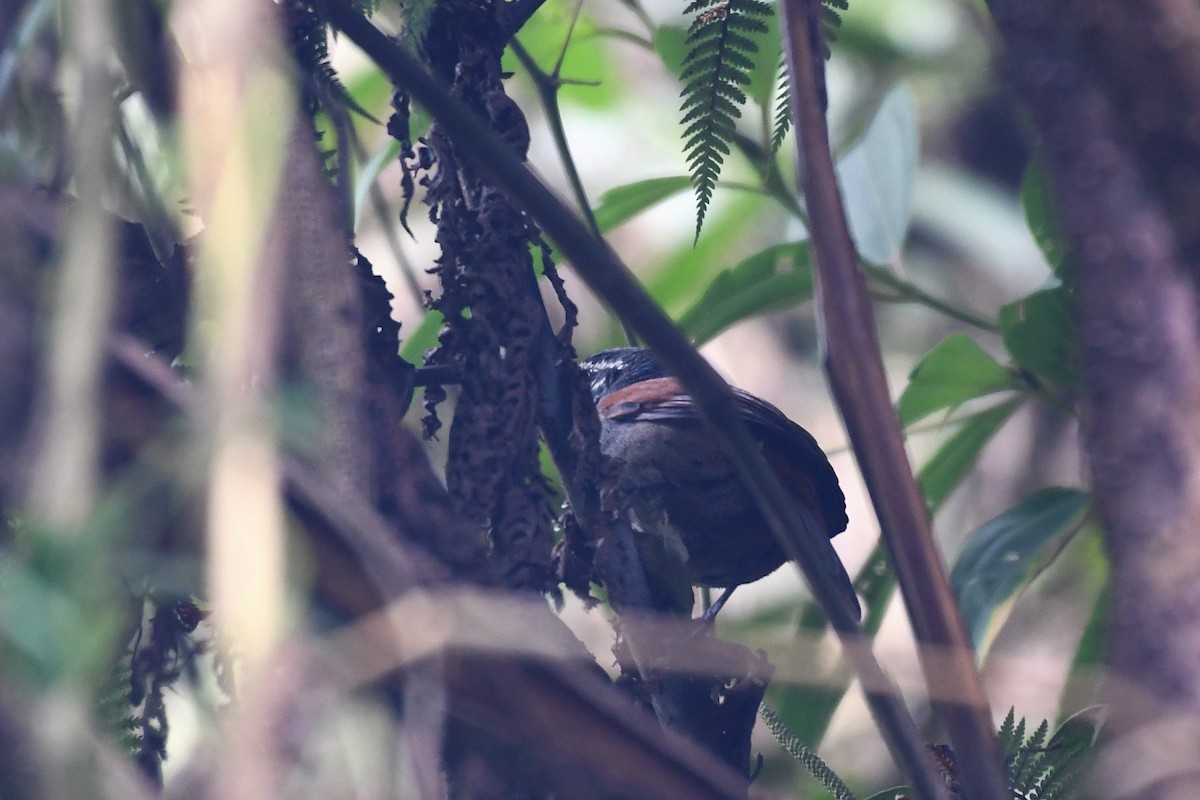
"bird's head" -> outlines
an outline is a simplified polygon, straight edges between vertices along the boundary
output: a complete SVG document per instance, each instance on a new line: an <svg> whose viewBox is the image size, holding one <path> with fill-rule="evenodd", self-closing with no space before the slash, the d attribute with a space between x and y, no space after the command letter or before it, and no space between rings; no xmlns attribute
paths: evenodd
<svg viewBox="0 0 1200 800"><path fill-rule="evenodd" d="M581 362L580 366L588 376L593 401L597 403L608 394L641 381L670 376L668 372L663 368L648 349L636 347L626 347L601 351Z"/></svg>

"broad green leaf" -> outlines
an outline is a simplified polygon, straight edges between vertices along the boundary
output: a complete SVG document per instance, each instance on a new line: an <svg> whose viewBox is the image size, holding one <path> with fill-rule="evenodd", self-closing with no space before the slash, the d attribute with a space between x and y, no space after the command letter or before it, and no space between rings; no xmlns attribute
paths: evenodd
<svg viewBox="0 0 1200 800"><path fill-rule="evenodd" d="M354 197L354 227L356 231L362 218L363 207L371 187L384 169L396 159L400 150L400 143L393 139L389 139L386 145L373 155L362 168L357 176Z"/></svg>
<svg viewBox="0 0 1200 800"><path fill-rule="evenodd" d="M736 265L719 273L712 281L701 297L679 320L680 327L698 344L708 341L726 328L750 317L781 309L810 298L812 294L812 275L808 260L808 242L793 242L769 247L745 259Z"/></svg>
<svg viewBox="0 0 1200 800"><path fill-rule="evenodd" d="M936 411L955 408L966 401L992 393L1017 387L1009 372L965 334L952 334L936 346L914 366L909 376L909 382L898 402L898 412L901 424L907 426Z"/></svg>
<svg viewBox="0 0 1200 800"><path fill-rule="evenodd" d="M691 185L689 176L670 176L647 179L615 187L603 193L593 212L598 226L602 232L608 232L645 210L683 191L690 189ZM565 259L555 243L551 241L553 249L552 259L558 264Z"/></svg>
<svg viewBox="0 0 1200 800"><path fill-rule="evenodd" d="M1039 290L1000 309L999 321L1005 345L1015 362L1036 375L1067 390L1077 386L1079 369L1074 327L1069 308L1069 300L1065 286Z"/></svg>
<svg viewBox="0 0 1200 800"><path fill-rule="evenodd" d="M1031 233L1049 265L1056 275L1060 275L1067 251L1066 238L1056 209L1053 203L1048 175L1039 161L1034 160L1026 171L1021 188L1021 200L1027 224Z"/></svg>
<svg viewBox="0 0 1200 800"><path fill-rule="evenodd" d="M965 422L922 466L917 477L927 504L934 514L966 474L975 464L983 448L1023 402L1023 398L1016 398L984 411Z"/></svg>
<svg viewBox="0 0 1200 800"><path fill-rule="evenodd" d="M608 231L631 218L640 212L678 193L689 189L691 185L690 178L685 175L647 179L615 187L605 192L601 197L595 209L595 216L601 231Z"/></svg>
<svg viewBox="0 0 1200 800"><path fill-rule="evenodd" d="M1017 505L986 523L971 535L953 567L951 579L963 620L979 658L983 658L1018 597L1034 578L1052 561L1083 523L1090 507L1090 494L1074 489L1056 487L1038 491Z"/></svg>
<svg viewBox="0 0 1200 800"><path fill-rule="evenodd" d="M899 85L885 97L861 141L838 164L839 181L844 195L847 216L856 248L863 258L875 264L891 264L899 259L910 221L914 182L918 160L918 133L915 105L911 93L904 85Z"/></svg>
<svg viewBox="0 0 1200 800"><path fill-rule="evenodd" d="M749 192L729 192L707 222L704 236L696 243L690 234L642 273L643 285L652 298L674 319L678 319L699 297L721 266L741 257L749 230L754 230L752 221L757 219L772 202L760 194ZM607 346L615 346L624 339L614 323L601 341Z"/></svg>

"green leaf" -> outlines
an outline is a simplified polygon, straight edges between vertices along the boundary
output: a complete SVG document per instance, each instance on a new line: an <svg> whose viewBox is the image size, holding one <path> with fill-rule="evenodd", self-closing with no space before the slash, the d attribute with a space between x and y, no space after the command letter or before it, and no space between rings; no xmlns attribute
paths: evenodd
<svg viewBox="0 0 1200 800"><path fill-rule="evenodd" d="M913 367L909 377L909 383L898 401L898 412L901 424L907 426L936 411L955 408L966 401L992 393L1017 387L1009 372L965 334L952 334L936 346Z"/></svg>
<svg viewBox="0 0 1200 800"><path fill-rule="evenodd" d="M1090 507L1091 495L1075 489L1055 487L1040 491L983 525L971 535L959 556L951 573L951 580L968 633L981 659L1006 619L1018 596L1061 550L1083 523Z"/></svg>
<svg viewBox="0 0 1200 800"><path fill-rule="evenodd" d="M1039 290L1000 309L999 322L1005 346L1016 363L1038 376L1068 390L1078 385L1079 368L1074 326L1069 309L1069 299L1065 285Z"/></svg>
<svg viewBox="0 0 1200 800"><path fill-rule="evenodd" d="M608 231L631 218L642 211L688 188L691 184L689 176L672 176L643 180L615 187L603 193L595 210L595 216L601 231Z"/></svg>
<svg viewBox="0 0 1200 800"><path fill-rule="evenodd" d="M911 217L913 190L919 153L917 120L914 100L908 88L902 84L891 91L882 102L863 138L838 164L839 182L843 190L847 215L856 249L863 258L875 264L895 263L899 260Z"/></svg>
<svg viewBox="0 0 1200 800"><path fill-rule="evenodd" d="M788 307L811 297L813 288L807 242L793 242L769 247L752 255L716 276L700 298L679 320L680 327L698 344L708 341L726 328L747 318Z"/></svg>
<svg viewBox="0 0 1200 800"><path fill-rule="evenodd" d="M423 363L425 353L437 344L437 338L442 326L444 319L440 312L431 310L427 312L414 329L402 342L399 352L401 358L410 363L419 366Z"/></svg>
<svg viewBox="0 0 1200 800"><path fill-rule="evenodd" d="M1047 743L1047 750L1061 750L1070 753L1084 754L1096 746L1105 723L1106 715L1104 706L1094 705L1079 710L1065 719Z"/></svg>
<svg viewBox="0 0 1200 800"><path fill-rule="evenodd" d="M740 256L753 220L757 220L771 205L771 201L761 194L749 192L727 193L714 216L709 219L706 236L696 243L690 237L672 250L643 278L647 290L673 318L681 315L702 293L707 281L718 272L718 267Z"/></svg>
<svg viewBox="0 0 1200 800"><path fill-rule="evenodd" d="M363 207L371 187L382 171L396 159L400 151L400 142L389 138L387 144L372 156L362 168L357 176L354 195L354 227L356 231L362 218Z"/></svg>
<svg viewBox="0 0 1200 800"><path fill-rule="evenodd" d="M1049 178L1041 162L1035 159L1030 164L1023 179L1021 189L1021 200L1027 224L1032 235L1054 273L1061 276L1061 270L1065 260L1067 251L1067 242L1057 210L1053 203Z"/></svg>
<svg viewBox="0 0 1200 800"><path fill-rule="evenodd" d="M791 731L779 713L764 703L759 710L759 714L776 740L790 756L801 764L837 800L855 800L855 796L836 772L809 747Z"/></svg>
<svg viewBox="0 0 1200 800"><path fill-rule="evenodd" d="M983 448L1023 402L1023 398L1016 398L1000 404L969 419L929 458L919 471L917 478L926 501L932 513L936 512L974 464Z"/></svg>
<svg viewBox="0 0 1200 800"><path fill-rule="evenodd" d="M683 65L688 52L688 30L685 26L663 24L657 27L653 34L653 47L665 66L672 74L679 76L683 70Z"/></svg>

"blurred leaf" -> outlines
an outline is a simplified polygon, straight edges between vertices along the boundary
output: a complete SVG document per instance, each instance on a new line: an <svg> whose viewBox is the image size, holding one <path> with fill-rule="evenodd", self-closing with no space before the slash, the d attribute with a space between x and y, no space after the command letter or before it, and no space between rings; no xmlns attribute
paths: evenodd
<svg viewBox="0 0 1200 800"><path fill-rule="evenodd" d="M1048 267L1029 229L1017 196L978 174L940 162L922 163L917 176L913 199L913 222L957 255L956 259L988 274L1003 290L1007 299L1048 278ZM991 307L986 298L979 298L984 307Z"/></svg>
<svg viewBox="0 0 1200 800"><path fill-rule="evenodd" d="M1097 598L1072 662L1072 670L1081 667L1095 667L1104 665L1106 661L1106 650L1105 645L1111 599L1111 588L1107 584Z"/></svg>
<svg viewBox="0 0 1200 800"><path fill-rule="evenodd" d="M1033 160L1026 171L1021 188L1021 200L1029 230L1055 274L1060 275L1067 251L1066 238L1052 200L1049 178L1039 160Z"/></svg>
<svg viewBox="0 0 1200 800"><path fill-rule="evenodd" d="M753 223L771 202L761 194L742 192L729 192L707 222L705 235L695 244L690 236L665 258L659 267L644 278L647 289L669 314L677 317L698 295L719 266L741 255Z"/></svg>
<svg viewBox="0 0 1200 800"><path fill-rule="evenodd" d="M396 159L400 151L400 143L393 139L389 139L386 145L377 152L364 164L356 177L356 182L354 196L354 228L356 231L362 218L363 207L372 185L378 178L381 172Z"/></svg>
<svg viewBox="0 0 1200 800"><path fill-rule="evenodd" d="M688 52L687 42L688 30L686 26L676 25L659 25L653 33L653 47L665 66L673 75L678 76L682 73L684 60Z"/></svg>
<svg viewBox="0 0 1200 800"><path fill-rule="evenodd" d="M1005 345L1013 359L1021 366L1040 377L1066 389L1073 389L1078 383L1078 359L1073 322L1070 315L1067 289L1063 286L1039 290L1000 309L999 321Z"/></svg>
<svg viewBox="0 0 1200 800"><path fill-rule="evenodd" d="M952 570L951 582L957 597L963 621L981 660L1009 614L1018 596L1061 550L1082 524L1090 507L1091 495L1075 489L1052 487L1035 493L1017 505L981 526L969 537Z"/></svg>
<svg viewBox="0 0 1200 800"><path fill-rule="evenodd" d="M1009 372L965 334L951 334L936 346L915 365L909 375L909 382L898 402L898 412L901 424L907 426L936 411L955 408L966 401L995 392L1017 388Z"/></svg>
<svg viewBox="0 0 1200 800"><path fill-rule="evenodd" d="M820 685L803 685L776 683L771 692L776 708L799 739L814 747L822 740L831 720L853 679L848 667L843 664L842 669L834 674L832 679ZM880 540L854 580L854 586L864 609L863 629L868 636L874 636L880 628L895 586L895 577L891 569L886 546ZM810 601L805 603L800 615L799 630L810 634L826 629L827 623L824 614L816 604Z"/></svg>
<svg viewBox="0 0 1200 800"><path fill-rule="evenodd" d="M1046 746L1047 751L1058 749L1076 753L1088 752L1096 745L1106 721L1106 706L1094 705L1079 710L1066 718L1057 729Z"/></svg>
<svg viewBox="0 0 1200 800"><path fill-rule="evenodd" d="M402 359L417 366L421 366L424 360L424 354L436 345L438 336L444 319L441 313L437 311L431 310L425 314L412 332L405 337L401 345L399 353Z"/></svg>
<svg viewBox="0 0 1200 800"><path fill-rule="evenodd" d="M615 187L603 193L593 212L598 226L602 232L607 232L627 221L643 211L683 191L690 189L691 185L689 176L670 176L647 179ZM564 262L564 255L551 240L553 260L557 263Z"/></svg>
<svg viewBox="0 0 1200 800"><path fill-rule="evenodd" d="M48 674L53 675L61 666L62 648L66 647L67 633L72 626L71 622L79 616L79 610L68 596L51 585L25 565L13 558L0 557L0 635Z"/></svg>
<svg viewBox="0 0 1200 800"><path fill-rule="evenodd" d="M642 211L678 193L690 188L690 178L684 175L648 179L618 186L603 193L595 210L595 216L601 231L609 231Z"/></svg>
<svg viewBox="0 0 1200 800"><path fill-rule="evenodd" d="M844 193L847 214L856 248L864 259L877 264L895 263L899 259L910 220L914 181L918 160L918 132L914 100L907 87L901 83L886 96L862 140L838 164L839 181Z"/></svg>
<svg viewBox="0 0 1200 800"><path fill-rule="evenodd" d="M808 258L808 242L793 242L769 247L720 272L712 281L701 297L678 321L681 328L698 344L708 341L726 328L747 318L788 307L811 297L813 284Z"/></svg>
<svg viewBox="0 0 1200 800"><path fill-rule="evenodd" d="M1095 677L1107 662L1107 632L1109 628L1111 601L1111 585L1108 580L1107 569L1107 560L1104 556L1104 548L1095 526L1089 524L1082 540L1085 565L1089 554L1098 555L1105 563L1104 575L1100 577L1104 582L1097 595L1076 649L1066 681L1060 693L1059 708L1072 708L1095 697L1096 691Z"/></svg>
<svg viewBox="0 0 1200 800"><path fill-rule="evenodd" d="M975 415L963 424L922 466L917 477L927 504L934 514L966 474L974 465L983 448L1023 402L1023 398L1015 398Z"/></svg>
<svg viewBox="0 0 1200 800"><path fill-rule="evenodd" d="M553 69L569 36L570 40L563 59L559 76L565 81L557 91L560 101L598 109L609 108L617 98L621 89L605 37L597 35L597 24L585 11L575 18L576 3L553 0L543 4L522 27L518 38L540 68L548 72ZM506 49L501 66L505 71L523 74L519 61Z"/></svg>
<svg viewBox="0 0 1200 800"><path fill-rule="evenodd" d="M390 81L380 68L372 62L369 62L342 74L342 79L349 94L355 103L379 119L385 121L392 112L391 103L393 87ZM367 125L374 127L375 123L364 120Z"/></svg>

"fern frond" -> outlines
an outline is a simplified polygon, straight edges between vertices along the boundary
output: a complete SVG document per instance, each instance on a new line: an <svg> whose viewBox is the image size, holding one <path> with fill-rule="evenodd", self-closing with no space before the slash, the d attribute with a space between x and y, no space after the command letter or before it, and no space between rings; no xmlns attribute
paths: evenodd
<svg viewBox="0 0 1200 800"><path fill-rule="evenodd" d="M1015 710L1011 707L998 733L998 740L1002 754L1007 761L1015 751L1015 747L1019 746L1020 742L1016 742L1015 727Z"/></svg>
<svg viewBox="0 0 1200 800"><path fill-rule="evenodd" d="M1017 800L1067 800L1074 796L1085 759L1091 748L1091 740L1068 731L1069 722L1047 741L1049 722L1042 722L1027 738L1025 721L1014 722L1014 714L1011 710L999 732L998 738L1009 773L1012 796Z"/></svg>
<svg viewBox="0 0 1200 800"><path fill-rule="evenodd" d="M99 687L94 704L94 715L102 730L108 731L125 754L132 757L137 753L141 740L139 721L131 709L130 698L130 682L132 678L132 670L127 660L122 659L113 671Z"/></svg>
<svg viewBox="0 0 1200 800"><path fill-rule="evenodd" d="M855 800L855 797L839 776L813 751L804 744L787 726L775 710L764 704L759 709L760 715L770 731L782 748L815 777L833 796L836 800Z"/></svg>
<svg viewBox="0 0 1200 800"><path fill-rule="evenodd" d="M790 86L790 77L785 60L781 58L771 148L772 156L777 152L790 128L791 123L789 98ZM827 60L831 56L830 47L837 39L837 35L842 23L841 13L849 9L848 0L821 0L822 38L823 57Z"/></svg>
<svg viewBox="0 0 1200 800"><path fill-rule="evenodd" d="M305 87L306 93L312 95L318 106L333 102L378 124L382 124L356 102L341 81L331 63L328 45L327 31L324 21L307 0L288 0L285 4L285 16L291 48L305 78L312 81L312 85ZM375 0L359 0L355 5L366 13L374 8Z"/></svg>
<svg viewBox="0 0 1200 800"><path fill-rule="evenodd" d="M791 119L790 106L790 77L785 58L781 56L779 70L778 91L776 103L774 125L771 143L771 155L776 154L783 142L790 128Z"/></svg>
<svg viewBox="0 0 1200 800"><path fill-rule="evenodd" d="M684 62L681 78L684 82L681 124L684 128L685 152L697 201L696 237L698 237L725 158L730 152L730 144L746 98L742 88L750 83L757 45L752 37L768 30L764 19L773 13L772 7L761 0L693 0L684 13L696 14L687 37L688 52Z"/></svg>
<svg viewBox="0 0 1200 800"><path fill-rule="evenodd" d="M821 0L821 11L822 25L826 47L825 58L829 57L829 48L837 39L837 35L842 23L841 14L849 9L848 0Z"/></svg>

